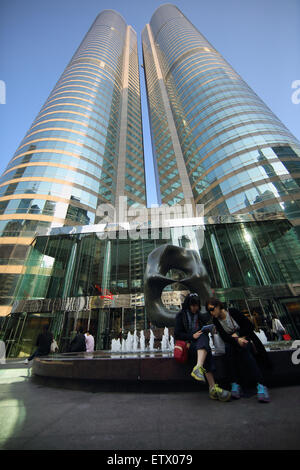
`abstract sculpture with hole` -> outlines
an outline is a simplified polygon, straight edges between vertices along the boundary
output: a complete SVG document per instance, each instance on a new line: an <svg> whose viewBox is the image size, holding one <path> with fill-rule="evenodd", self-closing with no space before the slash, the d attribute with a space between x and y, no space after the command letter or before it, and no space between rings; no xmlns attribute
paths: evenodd
<svg viewBox="0 0 300 470"><path fill-rule="evenodd" d="M205 304L206 299L211 296L210 281L208 275L197 251L169 244L165 244L153 250L149 255L144 277L144 288L145 304L148 320L158 327L166 327L174 326L176 314L178 313L178 309L167 308L162 302L161 295L164 288L168 285L179 282L188 288L187 289L198 294L201 300L201 305ZM172 269L179 269L185 273L185 277L179 281L165 276Z"/></svg>

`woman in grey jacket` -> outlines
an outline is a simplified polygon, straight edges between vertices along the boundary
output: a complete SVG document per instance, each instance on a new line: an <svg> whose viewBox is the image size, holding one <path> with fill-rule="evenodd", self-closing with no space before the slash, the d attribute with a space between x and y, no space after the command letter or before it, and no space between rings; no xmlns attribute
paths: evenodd
<svg viewBox="0 0 300 470"><path fill-rule="evenodd" d="M222 302L215 298L210 298L206 303L206 309L212 315L214 324L217 331L225 343L225 349L232 383L231 393L232 397L238 399L241 395L241 383L244 374L250 379L257 384L257 397L259 402L269 402L270 399L261 368L271 368L271 363L264 347L260 340L254 331L254 326L249 319L235 308L230 308L227 310Z"/></svg>

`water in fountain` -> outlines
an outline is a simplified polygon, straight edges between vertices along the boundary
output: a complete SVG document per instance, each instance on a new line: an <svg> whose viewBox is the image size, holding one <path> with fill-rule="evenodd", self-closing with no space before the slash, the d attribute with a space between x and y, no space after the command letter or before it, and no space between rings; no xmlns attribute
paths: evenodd
<svg viewBox="0 0 300 470"><path fill-rule="evenodd" d="M167 327L165 327L164 330L164 332L161 343L161 349L162 351L166 351L169 350L169 332Z"/></svg>
<svg viewBox="0 0 300 470"><path fill-rule="evenodd" d="M137 351L138 350L139 340L137 335L137 331L135 329L134 332L132 342L132 349L133 351Z"/></svg>
<svg viewBox="0 0 300 470"><path fill-rule="evenodd" d="M133 340L132 336L130 332L128 332L126 340L124 339L122 340L121 347L121 351L124 352L128 352L132 350L132 340Z"/></svg>
<svg viewBox="0 0 300 470"><path fill-rule="evenodd" d="M154 334L152 330L150 330L150 336L149 345L149 349L150 351L154 351L155 347L154 349L154 342L155 338Z"/></svg>
<svg viewBox="0 0 300 470"><path fill-rule="evenodd" d="M143 329L140 333L140 349L141 351L145 351L146 347L145 346L145 339L144 332Z"/></svg>
<svg viewBox="0 0 300 470"><path fill-rule="evenodd" d="M133 346L134 338L133 336L129 331L127 336L126 343L126 351L128 352L132 352L133 350Z"/></svg>
<svg viewBox="0 0 300 470"><path fill-rule="evenodd" d="M112 339L111 350L113 352L117 352L121 351L121 347L122 347L120 340L121 339L114 340L116 339Z"/></svg>
<svg viewBox="0 0 300 470"><path fill-rule="evenodd" d="M146 349L146 344L144 332L142 329L139 337L136 329L132 335L129 330L126 340L124 338L121 342L120 339L112 339L111 348L111 352L120 352L127 353L140 351L143 352L147 349L150 351L155 351L154 342L155 338L154 334L152 330L150 330L150 333L149 345ZM168 352L168 351L172 352L174 349L174 340L173 336L169 335L169 330L165 326L163 336L161 342L161 351Z"/></svg>

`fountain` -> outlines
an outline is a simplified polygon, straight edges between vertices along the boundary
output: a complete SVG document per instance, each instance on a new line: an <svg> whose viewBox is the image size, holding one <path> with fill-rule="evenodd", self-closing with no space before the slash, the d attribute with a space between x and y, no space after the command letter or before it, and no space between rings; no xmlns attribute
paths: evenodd
<svg viewBox="0 0 300 470"><path fill-rule="evenodd" d="M129 331L127 336L126 343L126 351L128 352L132 352L133 350L133 346L134 338L133 336Z"/></svg>
<svg viewBox="0 0 300 470"><path fill-rule="evenodd" d="M137 336L137 332L138 331L134 330L133 341L132 348L134 352L137 351L138 351L139 341L138 334Z"/></svg>
<svg viewBox="0 0 300 470"><path fill-rule="evenodd" d="M120 339L114 340L116 339L112 339L111 350L113 352L120 352L121 350L121 344Z"/></svg>
<svg viewBox="0 0 300 470"><path fill-rule="evenodd" d="M169 332L167 327L165 327L164 330L164 332L161 343L161 350L164 351L168 351L170 347L169 340Z"/></svg>
<svg viewBox="0 0 300 470"><path fill-rule="evenodd" d="M150 330L150 336L149 345L149 349L150 351L154 351L155 350L154 346L154 342L155 338L154 334L152 330Z"/></svg>
<svg viewBox="0 0 300 470"><path fill-rule="evenodd" d="M140 349L141 351L145 351L146 347L145 346L145 339L144 332L143 329L140 333Z"/></svg>
<svg viewBox="0 0 300 470"><path fill-rule="evenodd" d="M146 346L146 342L144 332L142 329L139 337L137 330L134 330L134 333L128 332L126 340L124 338L121 342L120 339L112 339L111 348L111 352L115 353L120 352L124 353L143 352L147 350L152 352L156 351L154 345L155 337L151 329L150 332L149 346ZM156 352L172 352L174 349L174 340L173 336L169 335L169 331L167 327L165 327L161 343L161 348Z"/></svg>
<svg viewBox="0 0 300 470"><path fill-rule="evenodd" d="M170 334L169 349L171 352L174 350L175 343L174 345L174 337L171 335Z"/></svg>
<svg viewBox="0 0 300 470"><path fill-rule="evenodd" d="M132 351L132 348L133 338L130 332L129 331L126 340L122 340L121 343L121 352L127 352Z"/></svg>

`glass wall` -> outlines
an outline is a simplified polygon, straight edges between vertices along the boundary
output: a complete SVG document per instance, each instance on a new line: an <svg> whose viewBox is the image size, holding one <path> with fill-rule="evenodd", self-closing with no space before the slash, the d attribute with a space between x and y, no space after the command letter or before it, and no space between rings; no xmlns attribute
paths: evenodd
<svg viewBox="0 0 300 470"><path fill-rule="evenodd" d="M122 240L117 234L115 239L103 238L103 232L92 232L82 233L78 227L77 233L40 236L35 239L26 263L25 272L18 284L16 300L13 306L13 313L2 324L2 335L8 342L10 355L24 355L34 349L34 339L44 322L49 322L61 351L67 351L71 339L78 327L92 331L98 349L110 348L111 339L123 332L148 329L150 320L144 307L144 276L148 255L158 246L168 243L197 251L208 273L213 291L221 299L238 308L249 317L257 329L265 331L268 340L276 340L272 327L272 315L276 315L294 338L300 335L300 299L295 290L300 281L300 245L297 230L285 218L261 222L206 223L202 246L200 232L203 228L196 226L187 227L183 235L177 228L171 228L169 236L164 237L161 228L157 239L151 239L150 229L147 238L134 240L129 235ZM167 276L179 282L165 288L161 297L166 306L180 306L187 289L179 283L183 273L179 269L168 272Z"/></svg>

